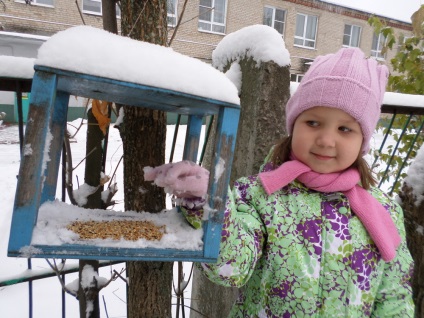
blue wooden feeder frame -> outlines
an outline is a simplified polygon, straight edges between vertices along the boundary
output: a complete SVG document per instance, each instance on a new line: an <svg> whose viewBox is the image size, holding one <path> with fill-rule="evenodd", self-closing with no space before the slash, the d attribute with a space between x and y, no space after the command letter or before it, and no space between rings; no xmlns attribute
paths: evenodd
<svg viewBox="0 0 424 318"><path fill-rule="evenodd" d="M31 91L29 115L25 134L24 145L31 145L32 155L22 155L9 240L8 257L90 259L126 261L130 260L191 261L214 262L218 256L224 210L230 176L240 111L239 105L156 87L148 86L43 66L36 65ZM57 181L64 134L67 122L67 109L70 95L79 96L129 105L188 115L188 124L183 155L183 159L196 161L199 147L200 134L203 117L209 115L217 115L218 122L214 147L208 194L211 212L208 219L204 223L203 250L196 251L172 249L102 247L94 245L71 244L55 245L31 245L33 231L37 221L39 207L43 202L55 200ZM219 164L220 158L226 162L222 175L216 180L214 167ZM46 141L49 133L53 135L49 153L45 153Z"/></svg>

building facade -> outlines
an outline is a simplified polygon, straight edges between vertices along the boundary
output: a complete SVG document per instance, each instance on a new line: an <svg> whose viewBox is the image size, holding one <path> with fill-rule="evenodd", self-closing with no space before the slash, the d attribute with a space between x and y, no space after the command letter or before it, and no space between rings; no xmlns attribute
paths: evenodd
<svg viewBox="0 0 424 318"><path fill-rule="evenodd" d="M225 35L236 31L246 26L257 24L266 24L276 29L284 39L291 56L291 66L292 80L299 81L315 56L334 52L344 46L356 46L362 49L366 55L388 62L396 52L391 51L385 56L380 52L385 38L376 35L367 21L373 14L317 0L188 0L183 14L184 0L168 0L169 39L177 31L170 45L175 51L209 62L211 61L212 51ZM0 55L35 57L38 48L50 35L73 26L84 24L102 28L101 0L80 0L76 1L62 0L5 0L0 15ZM395 35L411 36L412 31L411 23L380 17L395 30ZM174 27L180 19L180 26ZM118 19L120 13L118 8Z"/></svg>
<svg viewBox="0 0 424 318"><path fill-rule="evenodd" d="M258 24L266 24L276 29L283 36L287 48L291 56L291 66L292 80L296 81L300 80L310 64L316 56L334 52L342 47L353 46L361 48L367 56L374 57L382 62L389 61L395 55L397 51L389 51L385 56L381 52L384 41L383 35L376 35L373 28L368 24L368 20L373 14L316 0L195 0L186 9L172 46L177 51L206 61L210 61L213 50L225 34L231 33L249 25ZM407 37L412 35L412 25L408 23L378 16L394 29L395 35ZM180 0L174 13L177 17L182 8L183 1ZM217 8L221 8L221 14L214 15ZM179 0L172 0L175 4ZM174 29L170 29L171 35Z"/></svg>

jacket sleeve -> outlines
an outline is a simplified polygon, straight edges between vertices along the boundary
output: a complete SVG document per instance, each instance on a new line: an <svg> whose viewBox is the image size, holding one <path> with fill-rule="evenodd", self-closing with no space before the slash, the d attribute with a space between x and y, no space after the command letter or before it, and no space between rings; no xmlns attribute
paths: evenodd
<svg viewBox="0 0 424 318"><path fill-rule="evenodd" d="M220 252L216 263L203 263L197 264L198 268L213 282L228 287L241 287L249 280L262 254L262 249L264 242L264 233L265 229L261 219L252 202L252 188L249 187L247 178L242 178L235 183L233 190L228 192L224 221L220 246ZM253 187L253 191L258 188ZM185 214L190 214L188 210Z"/></svg>
<svg viewBox="0 0 424 318"><path fill-rule="evenodd" d="M392 217L396 225L402 240L397 252L395 259L390 262L384 264L384 271L375 302L372 317L414 317L414 304L412 298L412 291L411 282L413 271L413 260L406 244L406 238L403 213L401 208L395 203L393 203L394 207L392 211Z"/></svg>

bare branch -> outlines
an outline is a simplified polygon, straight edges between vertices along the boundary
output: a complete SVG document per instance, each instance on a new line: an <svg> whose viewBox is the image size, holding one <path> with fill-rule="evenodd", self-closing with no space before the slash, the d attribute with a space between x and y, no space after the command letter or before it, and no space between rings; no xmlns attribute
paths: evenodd
<svg viewBox="0 0 424 318"><path fill-rule="evenodd" d="M105 207L107 207L111 206L115 204L115 201L112 200L113 196L115 195L118 190L117 188L117 184L115 181L115 183L108 187L109 192L107 197L103 203L104 203Z"/></svg>
<svg viewBox="0 0 424 318"><path fill-rule="evenodd" d="M126 301L121 298L117 295L114 293L119 289L116 289L111 293L115 295L115 297L116 297L122 302L125 304L126 304Z"/></svg>
<svg viewBox="0 0 424 318"><path fill-rule="evenodd" d="M145 2L144 3L143 9L140 12L130 31L127 36L130 37L133 30L141 16L144 11L147 4L147 1Z"/></svg>
<svg viewBox="0 0 424 318"><path fill-rule="evenodd" d="M79 163L74 167L73 168L72 170L75 170L81 163L87 159L87 157L88 157L98 148L94 147Z"/></svg>
<svg viewBox="0 0 424 318"><path fill-rule="evenodd" d="M72 181L73 179L72 158L72 153L69 140L70 136L70 135L67 129L64 138L64 142L66 158L66 179L65 181L67 193L70 200L73 205L78 205L74 197L73 192L73 185Z"/></svg>
<svg viewBox="0 0 424 318"><path fill-rule="evenodd" d="M78 0L75 0L75 3L77 7L79 13L82 21L84 25L86 25L83 15L78 3Z"/></svg>
<svg viewBox="0 0 424 318"><path fill-rule="evenodd" d="M200 15L201 14L197 15L192 18L181 23L181 25L182 25L195 19L199 17ZM212 8L204 12L203 13L203 14L211 11L215 9L213 6Z"/></svg>
<svg viewBox="0 0 424 318"><path fill-rule="evenodd" d="M87 114L88 105L91 99L87 99L84 112L83 117L82 119L81 117L81 121L79 127L77 128L75 133L73 134L75 135L70 136L70 138L74 138L79 131L83 124L83 122ZM68 125L69 125L75 128L76 127L68 123Z"/></svg>
<svg viewBox="0 0 424 318"><path fill-rule="evenodd" d="M189 308L189 309L194 311L204 317L209 318L211 318L206 315L205 315L199 311L194 308L190 306L184 305L184 307ZM174 305L178 305L176 304L171 304Z"/></svg>
<svg viewBox="0 0 424 318"><path fill-rule="evenodd" d="M98 288L98 292L99 291L104 288L108 286L111 282L116 280L117 279L117 275L119 275L115 270L114 273L108 281L103 286L99 287L97 283L96 286Z"/></svg>
<svg viewBox="0 0 424 318"><path fill-rule="evenodd" d="M123 159L123 155L122 155L118 162L112 175L110 181L108 185L108 188L111 187L112 179L113 181L116 174L116 172L120 164Z"/></svg>
<svg viewBox="0 0 424 318"><path fill-rule="evenodd" d="M47 262L53 271L55 272L58 279L61 285L63 290L67 293L77 298L78 294L68 289L65 284L61 277L60 278L61 273L61 269L58 268L56 262L55 258L54 261L53 259L54 263L53 265L47 258L46 260ZM65 262L61 262L63 263L62 269L65 263Z"/></svg>
<svg viewBox="0 0 424 318"><path fill-rule="evenodd" d="M121 278L128 286L128 280L121 275L125 270L124 269L120 271L122 272L118 273L115 269L114 271L114 273L117 277Z"/></svg>

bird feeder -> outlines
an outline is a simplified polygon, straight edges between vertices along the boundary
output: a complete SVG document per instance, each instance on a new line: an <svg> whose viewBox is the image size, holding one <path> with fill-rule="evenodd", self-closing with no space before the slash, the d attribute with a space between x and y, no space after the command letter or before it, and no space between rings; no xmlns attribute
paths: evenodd
<svg viewBox="0 0 424 318"><path fill-rule="evenodd" d="M239 102L230 102L165 88L77 71L37 64L36 59L35 72L31 89L30 106L13 212L8 250L8 256L15 257L88 259L134 261L141 260L214 262L218 256L225 203L230 176L240 110ZM79 96L179 114L188 115L187 130L183 155L183 159L196 161L202 123L205 116L217 115L217 126L208 193L209 214L203 225L203 248L194 250L183 250L176 248L134 247L109 246L89 241L82 243L78 241L57 245L32 243L41 205L55 201L56 189L63 141L67 120L67 112L70 95ZM104 30L83 29L83 35L99 38ZM77 45L84 52L80 43L70 43L70 48L63 48L64 54ZM65 43L73 42L71 37ZM120 38L114 34L113 40ZM219 72L206 64L211 70ZM89 37L86 41L91 45ZM220 165L224 160L225 166Z"/></svg>

